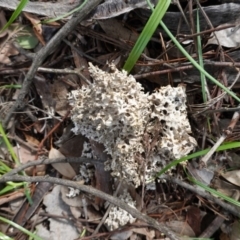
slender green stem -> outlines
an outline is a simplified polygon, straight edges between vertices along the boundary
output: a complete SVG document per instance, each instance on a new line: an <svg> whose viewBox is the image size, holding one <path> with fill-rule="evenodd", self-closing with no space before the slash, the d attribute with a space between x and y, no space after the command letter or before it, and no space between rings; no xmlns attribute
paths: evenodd
<svg viewBox="0 0 240 240"><path fill-rule="evenodd" d="M18 165L20 164L18 159L12 147L12 146L9 141L6 135L1 123L0 124L0 132L5 143L15 163Z"/></svg>
<svg viewBox="0 0 240 240"><path fill-rule="evenodd" d="M158 177L173 167L182 162L195 158L202 156L206 154L210 151L210 148L207 149L203 150L202 150L181 158L173 161L161 170L156 176L157 177ZM235 148L239 148L240 146L240 142L229 142L231 143L224 144L218 147L216 151L216 152L221 151L222 151Z"/></svg>
<svg viewBox="0 0 240 240"><path fill-rule="evenodd" d="M21 85L20 85L16 84L18 85L12 84L8 85L4 85L0 87L0 89L5 89L5 88L9 89L10 88L19 89L23 86Z"/></svg>
<svg viewBox="0 0 240 240"><path fill-rule="evenodd" d="M12 157L12 158L16 164L16 165L20 165L20 163L15 153L11 144L8 139L2 126L1 121L0 123L0 132L2 136L3 140L7 147ZM32 204L33 203L30 195L30 190L28 186L28 183L20 183L22 184L18 183L21 185L23 185L25 190L25 194L30 204ZM5 190L12 190L7 187ZM22 172L23 175L25 175L25 172ZM18 184L14 185L17 186Z"/></svg>
<svg viewBox="0 0 240 240"><path fill-rule="evenodd" d="M207 84L205 75L201 72L200 71L201 84L203 100L204 103L206 103L209 98L210 101L210 95L209 93ZM201 36L199 34L197 37L197 47L198 53L199 65L200 65L203 70L204 68L202 52ZM197 33L201 32L200 31L199 11L198 5L197 7L197 15L196 13L197 21ZM207 125L210 132L211 130L211 126L209 117L207 117Z"/></svg>
<svg viewBox="0 0 240 240"><path fill-rule="evenodd" d="M161 21L160 24L161 26L174 43L177 47L185 56L194 66L210 80L215 84L221 88L225 91L231 96L239 102L240 102L240 97L239 99L236 95L217 80L213 77L200 66L185 50L177 40L168 29L165 24Z"/></svg>
<svg viewBox="0 0 240 240"><path fill-rule="evenodd" d="M240 102L240 98L239 98L231 91L222 84L207 72L191 57L172 34L167 27L163 22L164 21L160 21L160 24L161 26L174 43L177 47L193 65L194 66L200 71L200 73L207 77L210 80L225 91L231 96L239 102ZM149 6L153 12L152 15L157 10L153 8L152 5L149 0L145 0L147 1ZM204 88L202 92L204 93L207 91ZM150 22L150 19L149 20ZM204 98L205 100L205 97Z"/></svg>
<svg viewBox="0 0 240 240"><path fill-rule="evenodd" d="M0 216L0 221L4 222L16 228L22 232L26 234L31 237L33 237L33 239L38 240L43 240L43 239L34 234L21 226L7 219Z"/></svg>
<svg viewBox="0 0 240 240"><path fill-rule="evenodd" d="M14 239L8 236L1 232L0 233L0 239L5 240L14 240Z"/></svg>
<svg viewBox="0 0 240 240"><path fill-rule="evenodd" d="M15 11L13 13L8 21L0 31L0 33L1 33L9 27L19 15L21 13L25 6L28 2L28 0L21 0Z"/></svg>
<svg viewBox="0 0 240 240"><path fill-rule="evenodd" d="M89 0L84 0L84 1L81 5L69 12L55 18L47 20L42 21L42 23L48 23L60 20L61 19L65 18L80 10L87 2Z"/></svg>
<svg viewBox="0 0 240 240"><path fill-rule="evenodd" d="M240 207L240 202L235 200L234 199L227 196L221 193L216 190L211 188L200 182L190 176L188 176L188 179L197 185L201 187L212 194L216 195L221 198L225 200L230 203L234 204L236 206Z"/></svg>
<svg viewBox="0 0 240 240"><path fill-rule="evenodd" d="M203 98L203 102L207 102L207 85L205 76L201 71L200 74L201 80L202 94ZM203 70L204 68L203 61L202 50L201 41L201 37L199 34L197 37L197 47L198 53L199 65L200 65ZM197 33L201 32L200 31L199 13L199 9L197 6Z"/></svg>
<svg viewBox="0 0 240 240"><path fill-rule="evenodd" d="M164 15L168 8L170 4L170 0L162 0L160 1L159 1L145 26L133 48L130 53L128 58L123 68L124 69L128 72L130 72L133 67L145 48L153 34L159 24L160 21ZM152 9L152 5L150 3L150 5Z"/></svg>

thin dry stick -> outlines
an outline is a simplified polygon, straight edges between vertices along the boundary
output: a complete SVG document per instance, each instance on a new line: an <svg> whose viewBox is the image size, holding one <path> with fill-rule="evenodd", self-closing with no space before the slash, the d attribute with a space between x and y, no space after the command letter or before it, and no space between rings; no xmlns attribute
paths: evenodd
<svg viewBox="0 0 240 240"><path fill-rule="evenodd" d="M92 236L96 235L101 227L105 221L110 211L113 206L113 204L110 204L108 207L108 208L105 213L100 222L92 234ZM113 196L113 197L117 197L117 196L122 184L122 180L119 181L121 182L119 182L116 190Z"/></svg>
<svg viewBox="0 0 240 240"><path fill-rule="evenodd" d="M216 150L222 143L226 138L228 136L224 133L223 133L218 140L206 155L201 159L200 164L202 167L206 167L207 165L207 163L211 157L216 151Z"/></svg>
<svg viewBox="0 0 240 240"><path fill-rule="evenodd" d="M240 117L240 111L236 111L233 115L232 119L229 125L222 135L220 137L218 140L211 149L201 160L201 164L204 164L202 165L207 166L207 163L216 150L228 136L232 133L233 129L238 121Z"/></svg>
<svg viewBox="0 0 240 240"><path fill-rule="evenodd" d="M136 209L131 207L123 201L116 198L100 191L90 186L82 185L77 182L75 182L63 179L46 176L42 177L32 177L15 175L13 176L3 176L0 178L0 182L16 181L29 182L47 182L61 185L74 188L84 192L86 192L93 195L103 199L123 209L129 213L134 217L146 222L150 226L158 230L163 233L167 236L172 240L180 240L180 237L179 237L163 223L160 223L154 219L148 216L143 214Z"/></svg>
<svg viewBox="0 0 240 240"><path fill-rule="evenodd" d="M211 149L201 160L201 164L203 164L203 166L207 166L207 164L208 160L209 160L216 150L222 143L232 132L236 124L240 117L240 112L238 109L233 115L232 119L228 127L220 137L213 147ZM238 74L236 77L234 82L238 81L237 80L240 76L240 70ZM233 85L234 84L230 85L233 86ZM224 94L226 93L225 91Z"/></svg>
<svg viewBox="0 0 240 240"><path fill-rule="evenodd" d="M212 99L209 101L203 104L196 105L198 104L192 105L192 107L197 108L197 106L200 110L195 113L194 115L202 114L208 111L210 108L211 107L222 99L223 99L223 97L227 94L226 92L222 92L221 95L219 95L213 99ZM232 89L235 84L238 80L240 76L240 71L239 71L233 82L228 88L228 89ZM240 107L236 108L236 111L240 110L239 109L239 108ZM208 106L206 107L203 109L204 106Z"/></svg>
<svg viewBox="0 0 240 240"><path fill-rule="evenodd" d="M3 175L4 176L12 176L16 174L29 167L45 164L63 163L67 162L76 163L93 163L91 164L99 163L99 161L97 160L92 159L88 158L80 157L71 157L65 158L65 157L63 158L47 159L43 159L32 161L30 161L25 164L20 165L14 169Z"/></svg>
<svg viewBox="0 0 240 240"><path fill-rule="evenodd" d="M19 172L20 172L29 167L38 165L43 164L66 163L65 162L77 163L84 163L99 164L99 161L97 160L87 158L79 157L69 157L67 158L63 158L49 159L32 161L25 164L23 164L19 166L7 173L2 176L4 177L8 177L10 178L14 176ZM214 196L204 191L202 191L195 187L176 178L172 178L169 176L164 175L164 176L160 177L162 178L177 184L211 201L212 201L231 213L232 214L238 217L240 217L240 213L233 205L229 204ZM0 183L1 181L5 182L0 177ZM10 181L13 179L9 180Z"/></svg>
<svg viewBox="0 0 240 240"><path fill-rule="evenodd" d="M240 217L240 213L237 207L236 207L231 204L227 203L216 197L203 190L201 190L195 186L193 186L177 178L174 178L170 176L164 176L164 180L165 179L173 183L175 183L182 187L187 189L217 204L230 213L237 217Z"/></svg>
<svg viewBox="0 0 240 240"><path fill-rule="evenodd" d="M32 83L34 76L38 68L49 54L58 46L60 42L74 30L78 23L82 21L101 1L102 0L89 0L62 28L58 31L48 43L45 47L44 47L37 53L29 70L25 77L20 94L19 94L17 99L15 103L5 118L3 122L3 127L6 127L14 112L15 112L19 109L23 109L24 108L26 103L25 98L29 92L30 87Z"/></svg>
<svg viewBox="0 0 240 240"><path fill-rule="evenodd" d="M216 216L214 220L211 223L204 231L205 232L202 232L200 236L197 237L202 238L210 238L221 226L225 219L221 216Z"/></svg>
<svg viewBox="0 0 240 240"><path fill-rule="evenodd" d="M172 4L178 5L177 6L180 11L182 15L182 17L184 20L186 24L189 28L190 30L190 25L186 17L181 5L179 1L180 0L172 0Z"/></svg>
<svg viewBox="0 0 240 240"><path fill-rule="evenodd" d="M42 72L54 73L69 74L75 74L79 76L83 81L89 85L91 85L91 83L82 73L81 75L81 71L85 68L75 69L76 70L67 69L59 69L47 68L39 67L37 70L37 71Z"/></svg>
<svg viewBox="0 0 240 240"><path fill-rule="evenodd" d="M169 69L168 69L157 71L147 72L149 73L137 74L133 75L135 79L139 79L151 76L157 75L161 75L173 72L177 72L185 70L189 70L195 68L190 63L187 65L176 67L176 63L170 64L172 63L168 63L168 67L172 67ZM235 63L231 62L217 62L209 60L204 60L204 65L214 66L221 67L240 67L240 63L238 62ZM161 65L165 64L162 62L160 63L156 62L152 62L154 63L149 63L148 66L155 65ZM1 75L1 71L0 73Z"/></svg>
<svg viewBox="0 0 240 240"><path fill-rule="evenodd" d="M218 45L219 46L221 50L221 53L224 57L223 53L223 50L221 45L219 41L217 36L216 35L215 30L214 32L214 27L211 22L209 18L202 7L198 0L195 0L195 1L197 4L207 23L210 27L215 38L216 38Z"/></svg>
<svg viewBox="0 0 240 240"><path fill-rule="evenodd" d="M79 50L79 48L78 48L73 44L67 40L66 39L62 40L70 47L75 51L81 56L84 57L90 61L96 63L100 65L105 65L105 62L103 61L101 61L94 57L92 57L84 52ZM78 36L76 32L73 32L73 35L74 33L77 37Z"/></svg>

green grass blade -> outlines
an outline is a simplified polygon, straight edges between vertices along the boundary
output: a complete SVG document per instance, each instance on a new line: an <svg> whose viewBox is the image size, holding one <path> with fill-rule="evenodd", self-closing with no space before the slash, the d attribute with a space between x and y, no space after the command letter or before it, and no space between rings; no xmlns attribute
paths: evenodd
<svg viewBox="0 0 240 240"><path fill-rule="evenodd" d="M202 156L206 154L210 151L210 148L204 150L202 150L189 155L173 161L161 170L156 176L157 177L158 177L173 167L177 165L177 164L191 159ZM218 147L216 151L222 151L240 147L240 142L230 142L232 143L227 143L222 145Z"/></svg>
<svg viewBox="0 0 240 240"><path fill-rule="evenodd" d="M4 234L5 233L0 232L0 239L3 240L14 240L14 239Z"/></svg>
<svg viewBox="0 0 240 240"><path fill-rule="evenodd" d="M39 237L35 234L34 234L21 226L5 218L0 216L0 221L1 221L10 225L22 232L30 237L31 237L36 240L43 240L43 239Z"/></svg>
<svg viewBox="0 0 240 240"><path fill-rule="evenodd" d="M221 88L231 96L239 102L240 102L240 98L239 98L231 91L222 84L217 80L213 77L200 66L185 50L177 40L168 29L165 24L161 21L160 24L164 30L168 35L177 47L185 56L192 64L194 66L201 72L210 80L215 84Z"/></svg>
<svg viewBox="0 0 240 240"><path fill-rule="evenodd" d="M28 0L21 0L21 1L14 12L13 13L8 21L5 25L1 30L0 32L2 32L8 28L16 19L20 14L24 8L25 6L28 2Z"/></svg>
<svg viewBox="0 0 240 240"><path fill-rule="evenodd" d="M4 85L0 87L0 89L11 89L11 88L15 89L19 89L23 86L21 85L15 84L11 84L9 85Z"/></svg>
<svg viewBox="0 0 240 240"><path fill-rule="evenodd" d="M240 103L240 98L237 97L236 94L231 91L222 84L202 68L185 50L177 40L168 29L164 23L161 20L167 9L170 3L170 1L159 1L155 9L149 19L136 43L129 56L123 68L128 72L130 72L140 55L143 51L150 39L156 29L159 22L160 20L160 24L163 29L171 39L177 47L183 54L192 64L195 67L211 81L222 89Z"/></svg>
<svg viewBox="0 0 240 240"><path fill-rule="evenodd" d="M28 183L24 183L24 192L27 199L30 205L34 204L33 203L33 201L31 197L31 192L29 186L29 184Z"/></svg>
<svg viewBox="0 0 240 240"><path fill-rule="evenodd" d="M7 166L4 162L0 160L0 176L2 173L2 175L12 170L11 168Z"/></svg>
<svg viewBox="0 0 240 240"><path fill-rule="evenodd" d="M13 191L20 187L22 187L26 184L22 182L23 183L18 183L8 182L6 183L10 185L5 186L2 190L1 188L0 195L1 196L5 194Z"/></svg>
<svg viewBox="0 0 240 240"><path fill-rule="evenodd" d="M1 122L0 125L0 134L1 134L5 144L6 144L7 147L10 154L11 154L12 158L17 165L19 165L20 164L18 159L14 151L12 146L7 137L4 130L3 129Z"/></svg>
<svg viewBox="0 0 240 240"><path fill-rule="evenodd" d="M211 193L212 194L217 196L230 203L236 205L234 206L240 207L240 202L235 200L234 199L227 196L221 193L216 190L211 188L200 182L190 176L188 176L188 179L197 185L201 187L205 190Z"/></svg>
<svg viewBox="0 0 240 240"><path fill-rule="evenodd" d="M168 8L170 4L170 0L163 0L159 1L149 19L138 39L133 48L123 68L124 69L128 72L130 72L133 67L140 56L144 50L147 44L151 38L158 25Z"/></svg>
<svg viewBox="0 0 240 240"><path fill-rule="evenodd" d="M0 124L0 133L2 136L3 140L7 147L10 154L11 154L12 158L16 164L16 165L20 165L20 163L14 151L12 146L7 137L4 130L3 129L1 122ZM25 192L25 194L30 204L32 204L32 200L30 195L30 191L28 187L28 183L24 183L24 182L22 183L15 183L17 187L18 185L16 184L21 184L21 186L24 186ZM24 175L25 175L24 171L23 174ZM9 190L8 187L7 190Z"/></svg>

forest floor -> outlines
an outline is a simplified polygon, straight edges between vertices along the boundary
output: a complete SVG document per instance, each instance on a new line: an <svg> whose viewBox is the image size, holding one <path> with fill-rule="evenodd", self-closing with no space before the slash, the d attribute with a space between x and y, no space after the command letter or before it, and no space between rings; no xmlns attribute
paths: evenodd
<svg viewBox="0 0 240 240"><path fill-rule="evenodd" d="M44 1L29 1L15 22L6 30L0 33L0 121L1 125L0 148L0 239L27 239L33 234L34 239L171 239L239 239L240 234L239 209L240 172L239 149L240 144L239 103L240 30L238 17L240 10L240 1L192 1L172 1L163 21L185 50L198 62L202 60L204 69L220 83L233 92L236 97L231 96L213 82L203 76L172 42L164 30L159 26L130 73L132 77L122 70L129 54L151 14L144 1L90 1L73 17L54 18L79 6L82 0ZM1 1L0 29L7 23L19 1ZM172 164L160 177L155 174ZM140 9L137 4L142 4Z"/></svg>

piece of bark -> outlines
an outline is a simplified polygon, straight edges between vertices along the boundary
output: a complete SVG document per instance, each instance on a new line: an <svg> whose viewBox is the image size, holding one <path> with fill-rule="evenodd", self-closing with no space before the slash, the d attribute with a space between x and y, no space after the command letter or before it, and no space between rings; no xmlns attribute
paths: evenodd
<svg viewBox="0 0 240 240"><path fill-rule="evenodd" d="M53 3L49 1L45 2L37 1L39 2L33 2L29 1L26 6L25 6L23 11L39 15L50 17L54 17L63 15L65 13L69 12L73 9L80 5L83 1L84 0L75 0L73 4L69 4L70 1L68 1ZM5 0L1 0L0 3L0 7L3 7L11 10L15 10L19 4L19 0L10 0L12 1Z"/></svg>
<svg viewBox="0 0 240 240"><path fill-rule="evenodd" d="M99 164L94 164L95 167L96 189L100 190L111 195L112 195L112 179L111 175L109 171L105 171L104 167L104 163L110 156L106 153L105 148L103 145L92 140L90 140L91 146L94 153L99 161ZM104 200L100 198L96 197L95 200L95 204L102 206L104 202Z"/></svg>

